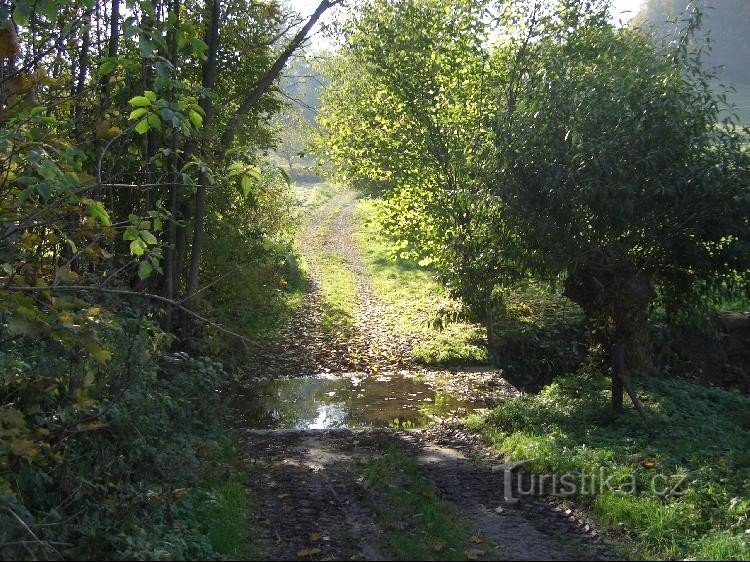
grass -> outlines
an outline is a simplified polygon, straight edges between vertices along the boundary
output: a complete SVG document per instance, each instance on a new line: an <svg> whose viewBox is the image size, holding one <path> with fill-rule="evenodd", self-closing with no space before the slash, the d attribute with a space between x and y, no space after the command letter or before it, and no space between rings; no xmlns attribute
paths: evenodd
<svg viewBox="0 0 750 562"><path fill-rule="evenodd" d="M317 262L321 277L321 305L322 309L321 326L324 333L346 337L351 335L354 325L354 308L356 304L356 279L353 271L341 254L334 252L322 252L318 255Z"/></svg>
<svg viewBox="0 0 750 562"><path fill-rule="evenodd" d="M445 290L437 281L433 271L412 261L394 257L396 245L382 233L377 220L377 200L361 200L354 214L355 226L354 236L365 263L372 288L381 301L393 312L392 316L395 320L394 330L406 335L416 334L420 341L412 351L415 360L428 365L442 365L451 364L466 365L487 363L487 353L484 346L485 331L477 325L459 322L447 324L441 331L433 326L441 310L455 310L458 304L446 294Z"/></svg>
<svg viewBox="0 0 750 562"><path fill-rule="evenodd" d="M211 458L206 460L207 465L211 466L202 484L202 493L199 497L195 509L190 512L194 520L193 524L204 533L214 551L227 559L254 559L258 557L257 549L252 544L250 521L254 507L244 485L248 477L246 471L235 468L239 465L236 448L233 444L238 440L234 434L231 439L225 438Z"/></svg>
<svg viewBox="0 0 750 562"><path fill-rule="evenodd" d="M320 208L333 197L338 190L338 188L327 183L322 182L308 185L295 185L293 189L302 208L307 210Z"/></svg>
<svg viewBox="0 0 750 562"><path fill-rule="evenodd" d="M377 492L374 496L374 508L379 522L384 530L389 544L398 560L466 560L466 546L469 542L469 530L462 523L455 507L446 501L439 498L433 485L419 474L416 459L397 447L393 446L381 457L370 461L365 467L365 479L368 486Z"/></svg>
<svg viewBox="0 0 750 562"><path fill-rule="evenodd" d="M536 474L572 474L579 483L582 474L598 477L598 484L576 492L576 502L586 507L606 527L626 530L634 556L661 559L707 559L724 560L747 559L750 555L750 543L747 532L750 521L750 398L729 391L710 389L680 381L648 377L634 378L633 382L649 413L649 430L632 410L614 421L610 416L607 378L587 379L579 376L559 379L537 395L525 395L508 401L485 417L472 417L469 424L511 460L529 460L529 469ZM602 482L611 477L610 486L602 486Z"/></svg>

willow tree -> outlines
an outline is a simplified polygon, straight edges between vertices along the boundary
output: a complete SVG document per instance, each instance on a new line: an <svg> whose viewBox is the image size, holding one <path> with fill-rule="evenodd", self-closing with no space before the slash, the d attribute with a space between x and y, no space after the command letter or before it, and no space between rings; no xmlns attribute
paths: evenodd
<svg viewBox="0 0 750 562"><path fill-rule="evenodd" d="M345 53L336 61L331 84L324 94L322 115L328 154L342 175L354 184L383 194L389 203L386 226L402 240L404 249L430 259L455 293L481 313L491 328L494 289L532 276L564 280L564 293L583 308L601 345L626 344L630 368L649 369L651 362L647 320L649 308L660 300L672 315L711 288L746 276L749 261L747 209L750 168L741 130L723 116L723 97L712 90L713 75L702 67L699 52L692 49L701 13L689 16L667 44L647 30L612 26L606 0L541 2L513 0L491 4L434 0L375 1L369 3L350 27ZM488 41L487 22L496 22L495 43Z"/></svg>
<svg viewBox="0 0 750 562"><path fill-rule="evenodd" d="M562 1L547 15L536 10L522 37L497 50L498 60L522 59L524 71L513 99L506 99L506 117L497 123L496 194L505 201L504 219L523 235L531 270L539 274L561 274L565 279L565 294L583 308L601 342L626 344L630 368L650 369L651 361L647 313L658 296L672 314L713 284L747 274L748 263L748 193L750 165L741 130L721 115L722 98L711 89L713 75L702 67L699 54L689 48L700 14L694 12L674 43L661 44L644 30L612 27L605 3L582 10L579 2Z"/></svg>

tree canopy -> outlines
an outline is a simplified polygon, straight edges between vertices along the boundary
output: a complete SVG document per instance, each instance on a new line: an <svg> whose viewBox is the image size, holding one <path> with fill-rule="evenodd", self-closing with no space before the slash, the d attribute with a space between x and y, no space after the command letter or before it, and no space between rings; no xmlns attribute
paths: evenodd
<svg viewBox="0 0 750 562"><path fill-rule="evenodd" d="M666 42L647 29L613 27L606 2L514 2L497 5L466 1L451 9L439 1L372 2L350 25L343 53L334 62L333 84L324 93L323 124L328 155L356 185L384 193L388 201L387 224L405 248L433 262L450 287L489 322L501 288L534 276L563 282L565 294L583 307L602 343L628 343L632 367L649 367L648 330L645 321L649 306L658 301L673 313L720 284L745 283L748 267L748 184L750 168L743 129L724 116L724 93L714 91L713 71L704 67L694 41L701 17L697 9L676 32L677 39ZM411 54L403 60L407 43Z"/></svg>

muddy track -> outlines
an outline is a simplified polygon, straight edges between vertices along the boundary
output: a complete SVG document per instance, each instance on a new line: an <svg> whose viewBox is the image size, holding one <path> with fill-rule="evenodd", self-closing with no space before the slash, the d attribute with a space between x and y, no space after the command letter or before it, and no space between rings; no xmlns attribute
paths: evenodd
<svg viewBox="0 0 750 562"><path fill-rule="evenodd" d="M381 455L394 444L418 458L421 473L432 482L442 497L456 506L464 524L478 541L466 544L473 558L483 560L589 560L610 558L609 552L589 525L572 522L563 511L538 498L524 498L517 503L506 502L503 493L503 478L491 469L498 461L489 452L484 459L477 457L477 445L470 451L464 441L461 449L439 442L431 431L363 430L247 431L247 463L251 468L249 491L259 508L253 532L267 559L292 560L303 558L317 560L394 560L385 534L373 513L372 491L364 484L362 463Z"/></svg>
<svg viewBox="0 0 750 562"><path fill-rule="evenodd" d="M491 469L503 460L454 421L419 430L245 430L244 459L249 469L248 491L257 508L252 534L266 559L293 560L393 560L385 529L378 523L373 506L373 493L363 484L362 463L382 455L390 446L399 446L418 459L420 473L432 482L443 498L455 505L463 521L481 541L471 546L471 559L557 560L606 558L609 554L591 523L542 498L526 497L517 502L505 502L503 479ZM318 373L371 373L414 374L489 382L500 395L517 392L492 369L460 369L433 371L416 366L409 356L414 340L395 332L392 314L372 291L362 259L352 238L352 213L355 203L352 192L339 192L309 218L299 246L307 261L310 283L302 305L276 341L257 345L255 364L248 375L269 377L296 376ZM355 277L357 295L352 336L344 341L321 331L321 278L317 258L322 252L332 252L342 256Z"/></svg>

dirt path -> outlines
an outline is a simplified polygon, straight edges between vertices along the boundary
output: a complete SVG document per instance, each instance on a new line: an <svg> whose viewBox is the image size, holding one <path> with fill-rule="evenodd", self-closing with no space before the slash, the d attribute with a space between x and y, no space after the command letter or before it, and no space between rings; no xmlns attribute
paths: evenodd
<svg viewBox="0 0 750 562"><path fill-rule="evenodd" d="M380 457L394 445L418 459L420 473L429 479L442 497L457 507L462 520L479 538L477 544L468 544L466 553L452 553L452 559L510 559L529 560L598 559L608 556L591 524L540 498L527 497L516 503L505 502L503 482L491 469L502 461L454 422L420 430L245 430L245 460L249 470L248 491L257 507L256 521L252 522L253 534L266 559L389 560L396 556L388 540L389 528L377 519L374 503L379 499L364 483L363 464ZM371 290L362 259L351 236L354 196L349 192L339 192L311 217L299 246L308 263L310 286L304 302L277 342L258 346L255 372L266 377L293 376L323 372L334 373L431 372L413 364L409 353L415 341L395 333L389 311ZM355 277L357 293L353 335L344 341L320 330L321 309L320 274L316 257L322 252L334 252L342 256ZM497 379L497 372L485 368L485 373L473 371L472 377ZM435 554L439 559L451 553Z"/></svg>
<svg viewBox="0 0 750 562"><path fill-rule="evenodd" d="M377 498L364 482L362 465L394 446L401 447L417 458L423 475L430 480L443 498L456 506L473 540L467 537L466 552L457 555L480 560L583 560L608 558L609 554L587 522L570 519L570 515L538 498L525 498L517 503L506 502L503 496L503 478L491 469L499 460L482 456L463 439L460 449L425 431L367 430L278 430L274 431L247 431L247 460L252 471L249 492L258 506L254 534L267 559L282 560L392 560L395 556L388 542L387 532L372 511Z"/></svg>
<svg viewBox="0 0 750 562"><path fill-rule="evenodd" d="M352 212L356 203L352 191L340 191L307 218L305 228L299 241L300 249L307 262L309 286L301 305L290 322L281 329L280 336L276 341L256 344L257 359L248 374L271 377L308 375L323 372L365 372L415 368L409 353L416 340L395 334L386 309L373 293L365 273L364 265L352 237ZM334 334L324 334L320 324L322 314L321 295L321 275L317 258L323 252L334 252L343 257L355 275L357 301L355 309L353 335L344 341Z"/></svg>

